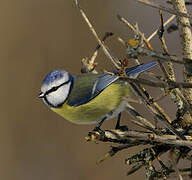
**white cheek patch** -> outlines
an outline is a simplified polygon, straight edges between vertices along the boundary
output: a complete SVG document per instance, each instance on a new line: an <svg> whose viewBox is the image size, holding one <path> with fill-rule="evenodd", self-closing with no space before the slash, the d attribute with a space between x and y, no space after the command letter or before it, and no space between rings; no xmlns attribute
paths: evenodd
<svg viewBox="0 0 192 180"><path fill-rule="evenodd" d="M57 89L58 90L49 93L46 97L48 102L55 107L57 107L59 105L63 104L67 98L69 94L71 83L70 81L69 83L65 84Z"/></svg>

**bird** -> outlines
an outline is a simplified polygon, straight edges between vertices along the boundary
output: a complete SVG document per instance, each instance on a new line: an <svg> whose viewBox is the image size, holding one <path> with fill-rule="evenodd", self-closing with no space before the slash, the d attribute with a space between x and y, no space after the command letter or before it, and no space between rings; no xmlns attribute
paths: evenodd
<svg viewBox="0 0 192 180"><path fill-rule="evenodd" d="M59 68L48 73L46 77L43 79L39 96L43 101L50 109L69 121L76 124L96 124L95 130L100 129L100 128L104 121L115 117L119 117L115 128L120 128L120 122L121 112L125 110L126 105L128 102L128 98L132 96L132 91L129 83L120 80L120 76L116 75L112 75L108 73L104 73L92 74L91 73L76 75L72 75L68 72ZM125 69L125 75L130 78L137 78L141 73L146 71L156 66L158 64L154 61L152 61L147 63L131 67Z"/></svg>

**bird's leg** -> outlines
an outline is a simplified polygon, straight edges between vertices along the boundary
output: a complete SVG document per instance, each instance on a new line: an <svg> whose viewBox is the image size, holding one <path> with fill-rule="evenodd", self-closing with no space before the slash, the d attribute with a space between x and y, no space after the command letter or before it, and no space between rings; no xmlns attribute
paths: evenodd
<svg viewBox="0 0 192 180"><path fill-rule="evenodd" d="M120 112L118 115L118 116L116 124L115 129L119 129L120 127L121 114Z"/></svg>
<svg viewBox="0 0 192 180"><path fill-rule="evenodd" d="M93 130L94 131L100 131L101 129L100 128L103 123L107 118L106 116L98 122L96 126Z"/></svg>
<svg viewBox="0 0 192 180"><path fill-rule="evenodd" d="M120 123L121 117L121 113L118 114L117 122L115 128L116 129L118 129L124 131L128 130L128 127L126 126L121 126Z"/></svg>

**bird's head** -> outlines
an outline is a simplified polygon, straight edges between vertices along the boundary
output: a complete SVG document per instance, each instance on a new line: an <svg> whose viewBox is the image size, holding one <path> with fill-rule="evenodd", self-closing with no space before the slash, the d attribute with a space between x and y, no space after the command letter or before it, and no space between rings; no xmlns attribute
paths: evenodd
<svg viewBox="0 0 192 180"><path fill-rule="evenodd" d="M43 79L41 87L41 93L39 94L39 98L42 98L45 104L46 104L50 107L60 107L65 102L69 95L73 84L73 76L69 73L63 70L53 70Z"/></svg>

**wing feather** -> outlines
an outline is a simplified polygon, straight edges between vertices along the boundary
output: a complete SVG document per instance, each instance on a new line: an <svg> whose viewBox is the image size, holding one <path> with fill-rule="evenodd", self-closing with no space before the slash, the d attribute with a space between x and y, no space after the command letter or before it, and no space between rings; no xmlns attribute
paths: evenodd
<svg viewBox="0 0 192 180"><path fill-rule="evenodd" d="M116 76L107 74L102 73L104 74L92 75L94 74L82 75L80 76L75 79L73 88L70 95L69 96L67 104L71 106L79 106L88 102L99 94L107 87L112 83L118 79L120 77Z"/></svg>

